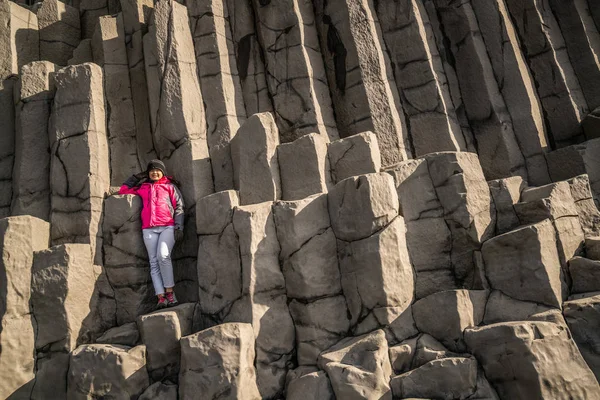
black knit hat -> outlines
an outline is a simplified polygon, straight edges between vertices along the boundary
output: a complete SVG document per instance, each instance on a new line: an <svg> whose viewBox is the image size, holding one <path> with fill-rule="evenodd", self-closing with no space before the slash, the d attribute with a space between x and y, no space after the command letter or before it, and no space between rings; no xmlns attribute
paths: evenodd
<svg viewBox="0 0 600 400"><path fill-rule="evenodd" d="M161 161L157 159L151 160L148 164L146 171L148 173L153 169L158 169L162 171L163 175L167 175L165 164Z"/></svg>

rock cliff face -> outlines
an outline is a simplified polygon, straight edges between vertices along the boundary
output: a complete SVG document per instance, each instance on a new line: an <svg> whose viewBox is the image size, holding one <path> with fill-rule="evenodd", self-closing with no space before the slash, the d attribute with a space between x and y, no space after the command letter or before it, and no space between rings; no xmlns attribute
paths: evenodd
<svg viewBox="0 0 600 400"><path fill-rule="evenodd" d="M0 398L15 399L415 399L515 400L600 399L600 61L600 2L591 0L45 0L37 2L0 0ZM141 201L134 196L116 196L120 183L158 156L180 182L186 206L185 232L173 253L178 306L157 312L140 222Z"/></svg>

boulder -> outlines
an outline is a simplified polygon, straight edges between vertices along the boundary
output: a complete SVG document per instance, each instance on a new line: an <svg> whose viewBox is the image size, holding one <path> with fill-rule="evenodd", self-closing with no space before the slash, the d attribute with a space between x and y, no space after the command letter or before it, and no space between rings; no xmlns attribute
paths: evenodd
<svg viewBox="0 0 600 400"><path fill-rule="evenodd" d="M589 367L595 375L596 379L600 381L600 334L597 328L600 321L600 294L593 296L589 296L576 300L571 300L564 303L563 308L564 317L575 342L584 359Z"/></svg>
<svg viewBox="0 0 600 400"><path fill-rule="evenodd" d="M335 398L328 376L325 372L316 368L308 367L300 367L289 372L287 377L286 392L286 400L303 400L308 398L316 400L334 400Z"/></svg>
<svg viewBox="0 0 600 400"><path fill-rule="evenodd" d="M571 293L580 293L591 292L600 290L600 261L591 260L586 258L576 257L569 261L569 272L571 279Z"/></svg>
<svg viewBox="0 0 600 400"><path fill-rule="evenodd" d="M484 369L486 377L495 388L501 398L553 399L594 398L600 396L600 387L594 376L586 364L570 335L567 327L548 322L508 322L489 325L477 328L473 328L465 330L465 341L469 350L477 359Z"/></svg>
<svg viewBox="0 0 600 400"><path fill-rule="evenodd" d="M391 399L392 395L389 384L389 380L392 372L385 335L381 329L366 335L344 339L320 355L318 363L319 367L325 371L329 377L336 399Z"/></svg>
<svg viewBox="0 0 600 400"><path fill-rule="evenodd" d="M368 131L360 133L338 140L331 142L328 146L327 151L333 183L337 183L347 178L360 175L380 172L381 166L381 157L377 137L373 132Z"/></svg>
<svg viewBox="0 0 600 400"><path fill-rule="evenodd" d="M68 399L84 399L108 397L118 399L138 398L150 384L148 374L145 367L146 355L144 346L138 346L131 348L126 346L102 344L82 345L74 350L70 356L68 380Z"/></svg>
<svg viewBox="0 0 600 400"><path fill-rule="evenodd" d="M135 322L131 322L120 326L112 328L107 331L101 336L96 339L96 343L101 344L123 345L124 346L134 347L139 344L140 340L140 335L139 331Z"/></svg>
<svg viewBox="0 0 600 400"><path fill-rule="evenodd" d="M181 343L181 368L179 378L179 398L185 400L198 398L199 393L204 398L217 399L248 399L257 400L261 398L256 382L256 372L253 364L255 355L253 328L249 324L237 323L225 323L182 338Z"/></svg>

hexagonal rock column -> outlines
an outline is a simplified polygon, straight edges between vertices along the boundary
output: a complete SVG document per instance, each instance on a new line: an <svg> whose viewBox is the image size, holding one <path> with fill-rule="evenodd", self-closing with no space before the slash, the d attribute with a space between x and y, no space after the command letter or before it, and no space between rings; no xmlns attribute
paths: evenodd
<svg viewBox="0 0 600 400"><path fill-rule="evenodd" d="M196 303L185 303L169 309L156 311L139 317L137 323L141 335L142 341L146 347L147 362L146 367L153 383L165 379L176 380L180 370L180 364L181 346L180 339L193 333L193 319L196 307Z"/></svg>
<svg viewBox="0 0 600 400"><path fill-rule="evenodd" d="M519 147L525 158L529 183L537 186L549 183L550 179L548 170L544 155L549 148L548 140L544 123L544 117L541 104L536 94L536 87L527 65L527 61L522 53L519 39L504 0L485 0L470 2L478 21L478 25L488 50L492 68L508 110Z"/></svg>
<svg viewBox="0 0 600 400"><path fill-rule="evenodd" d="M186 0L189 13L201 91L202 97L210 100L205 103L207 124L207 137L216 192L231 189L237 186L234 176L234 169L231 156L230 145L231 141L246 118L246 113L237 68L229 23L229 12L225 0L213 0L201 2L190 0Z"/></svg>
<svg viewBox="0 0 600 400"><path fill-rule="evenodd" d="M84 39L92 38L100 17L106 15L114 15L121 11L120 0L80 0L76 2L79 4L79 8L81 25L81 38Z"/></svg>
<svg viewBox="0 0 600 400"><path fill-rule="evenodd" d="M17 79L15 75L7 79L0 79L0 179L0 218L11 216L11 202L13 194L12 181L15 146L15 118L14 89Z"/></svg>
<svg viewBox="0 0 600 400"><path fill-rule="evenodd" d="M527 178L527 172L523 155L520 150L513 129L512 121L497 81L470 1L458 4L450 0L435 0L445 34L450 43L449 50L454 54L458 79L467 115L473 131L481 164L487 179L495 179L518 175Z"/></svg>
<svg viewBox="0 0 600 400"><path fill-rule="evenodd" d="M11 1L5 0L0 0L0 7L0 46L3 50L3 56L0 60L0 80L4 80L13 74L17 75L23 65L39 60L39 43L38 20L36 14L23 7L22 7Z"/></svg>
<svg viewBox="0 0 600 400"><path fill-rule="evenodd" d="M328 206L332 229L338 241L338 254L343 292L347 302L351 319L350 324L351 331L355 334L361 334L388 325L410 305L414 296L414 276L406 244L404 219L398 215L398 200L392 177L384 173L378 173L349 178L337 184L328 194Z"/></svg>
<svg viewBox="0 0 600 400"><path fill-rule="evenodd" d="M478 326L483 319L487 300L488 293L483 291L453 290L435 293L414 303L412 309L415 323L419 331L427 333L437 339L452 351L465 353L466 349L463 339L463 332L466 328Z"/></svg>
<svg viewBox="0 0 600 400"><path fill-rule="evenodd" d="M496 212L496 234L500 234L508 232L520 225L519 218L513 206L520 201L521 193L526 186L526 184L520 176L516 176L503 179L488 181L488 184Z"/></svg>
<svg viewBox="0 0 600 400"><path fill-rule="evenodd" d="M235 207L233 219L233 228L239 239L239 250L242 263L242 298L235 302L230 312L225 318L225 322L244 322L252 324L256 341L256 363L258 387L262 398L275 398L283 393L287 371L291 367L295 341L294 325L288 309L284 278L279 263L280 246L276 234L271 202L266 202L254 205Z"/></svg>
<svg viewBox="0 0 600 400"><path fill-rule="evenodd" d="M73 53L73 51L79 44L81 39L79 10L58 0L51 0L42 3L37 12L38 24L40 40L40 59L54 63L62 66L66 66Z"/></svg>
<svg viewBox="0 0 600 400"><path fill-rule="evenodd" d="M13 198L10 212L14 215L30 215L48 221L50 217L50 163L48 129L48 124L55 87L52 75L56 69L55 65L46 61L41 61L25 65L22 69L16 97L20 98L16 106L15 160L13 172Z"/></svg>
<svg viewBox="0 0 600 400"><path fill-rule="evenodd" d="M576 207L571 192L569 184L565 182L559 182L536 188L529 188L524 190L521 195L521 202L515 205L515 210L522 224L536 223L547 218L551 221L556 231L556 236L561 266L565 269L568 261L582 251L584 240L584 233L581 227Z"/></svg>
<svg viewBox="0 0 600 400"><path fill-rule="evenodd" d="M47 248L49 243L49 223L30 216L19 216L0 219L0 286L2 294L0 304L1 331L0 343L2 350L0 357L0 397L9 398L11 394L28 398L31 388L30 382L34 379L35 363L35 339L34 334L36 327L35 320L32 316L30 306L32 265L33 265L33 252L42 250Z"/></svg>
<svg viewBox="0 0 600 400"><path fill-rule="evenodd" d="M240 205L255 204L267 201L274 201L281 198L281 184L277 153L277 147L279 143L279 134L272 113L253 114L240 128L232 145L232 156L239 182Z"/></svg>
<svg viewBox="0 0 600 400"><path fill-rule="evenodd" d="M70 365L68 377L68 398L74 400L105 397L120 398L137 398L149 385L148 373L145 368L146 361L145 346L138 346L131 348L126 346L116 345L91 344L78 347L70 356Z"/></svg>
<svg viewBox="0 0 600 400"><path fill-rule="evenodd" d="M257 0L253 0L258 38L264 53L267 86L271 95L282 142L290 142L305 134L316 132L332 141L339 138L330 98L326 75L322 60L316 28L312 2L305 0L288 0L268 3Z"/></svg>
<svg viewBox="0 0 600 400"><path fill-rule="evenodd" d="M240 299L242 295L242 269L239 251L239 241L233 226L233 220L234 208L239 205L239 197L236 191L223 191L204 197L198 201L196 207L197 229L199 245L198 249L197 266L199 293L199 308L203 318L208 319L211 325L222 323L224 318L229 312L234 302Z"/></svg>
<svg viewBox="0 0 600 400"><path fill-rule="evenodd" d="M567 147L548 153L547 158L551 176L553 181L557 181L566 180L582 174L588 174L591 188L596 200L600 200L600 158L597 157L600 152L600 138L587 141L583 143Z"/></svg>
<svg viewBox="0 0 600 400"><path fill-rule="evenodd" d="M102 69L95 64L87 63L61 69L54 75L56 92L53 103L49 130L51 153L50 187L51 191L51 212L50 216L52 244L73 243L91 243L92 256L95 264L101 265L102 226L102 204L105 193L109 187L109 156L105 125L103 78Z"/></svg>
<svg viewBox="0 0 600 400"><path fill-rule="evenodd" d="M548 322L514 322L496 324L465 330L465 340L469 350L483 367L486 377L498 392L499 398L525 398L534 400L550 399L595 398L600 396L600 387L579 352L569 334L567 327ZM513 368L506 368L509 364Z"/></svg>
<svg viewBox="0 0 600 400"><path fill-rule="evenodd" d="M199 88L193 42L186 7L172 0L161 0L156 3L153 16L148 27L148 32L144 37L144 52L152 128L155 146L158 155L165 163L170 174L183 183L181 190L185 201L187 215L191 216L197 199L214 192L213 182L206 136L206 124L202 96ZM187 225L191 222L188 217Z"/></svg>
<svg viewBox="0 0 600 400"><path fill-rule="evenodd" d="M93 62L93 59L91 45L91 39L83 39L79 44L73 51L73 56L68 61L68 65L75 65L84 63L89 62Z"/></svg>
<svg viewBox="0 0 600 400"><path fill-rule="evenodd" d="M416 272L416 298L422 298L439 291L462 288L471 289L481 289L484 285L481 268L476 261L481 244L493 235L495 214L488 186L478 161L477 155L465 152L455 153L432 153L423 158L400 164L396 169L389 171L394 177L401 206L401 214L406 221L408 250Z"/></svg>
<svg viewBox="0 0 600 400"><path fill-rule="evenodd" d="M600 236L600 212L593 198L589 178L587 174L583 174L573 178L568 181L578 214L580 223L586 238L591 237Z"/></svg>
<svg viewBox="0 0 600 400"><path fill-rule="evenodd" d="M582 89L571 64L563 36L547 0L505 0L520 38L537 90L546 117L548 132L554 143L553 147L563 147L581 141L583 134L580 123L588 112L588 106L583 94Z"/></svg>
<svg viewBox="0 0 600 400"><path fill-rule="evenodd" d="M318 193L326 193L332 184L327 153L328 146L326 140L320 135L313 133L301 137L293 142L277 146L277 155L281 182L282 200L299 200Z"/></svg>
<svg viewBox="0 0 600 400"><path fill-rule="evenodd" d="M281 246L280 258L287 291L287 297L293 300L289 303L290 313L295 322L298 365L316 365L319 354L336 343L347 335L349 327L348 310L342 291L337 255L336 238L330 226L326 195L316 195L302 200L291 202L277 202L273 207L277 235Z"/></svg>
<svg viewBox="0 0 600 400"><path fill-rule="evenodd" d="M227 323L181 338L181 369L179 377L179 398L183 400L197 399L200 392L203 397L224 399L255 400L261 398L256 384L256 372L254 366L255 351L254 346L254 333L251 325L242 323Z"/></svg>
<svg viewBox="0 0 600 400"><path fill-rule="evenodd" d="M587 364L595 375L596 379L600 379L600 353L599 349L600 341L600 336L597 328L600 321L600 296L596 295L568 301L563 304L563 312L570 331L577 346Z"/></svg>
<svg viewBox="0 0 600 400"><path fill-rule="evenodd" d="M132 99L134 110L136 133L137 153L140 165L143 169L151 159L157 158L154 146L150 121L148 91L144 61L143 34L148 31L146 27L155 3L151 0L121 0L122 13L128 65Z"/></svg>
<svg viewBox="0 0 600 400"><path fill-rule="evenodd" d="M135 321L138 316L153 311L156 304L156 299L151 281L147 251L143 241L140 216L142 205L141 198L133 195L109 196L104 203L105 217L103 221L103 235L104 265L108 281L113 289L116 303L116 321L118 326Z"/></svg>
<svg viewBox="0 0 600 400"><path fill-rule="evenodd" d="M229 22L231 30L231 36L235 51L237 68L242 89L242 93L246 111L248 116L258 113L273 111L273 106L269 94L265 77L265 70L264 63L256 33L254 12L252 8L252 0L226 0L229 12Z"/></svg>
<svg viewBox="0 0 600 400"><path fill-rule="evenodd" d="M333 183L337 183L349 177L365 174L381 172L381 154L379 148L377 137L373 132L364 132L359 134L354 135L329 143L327 150Z"/></svg>
<svg viewBox="0 0 600 400"><path fill-rule="evenodd" d="M289 372L286 381L286 399L291 400L302 400L308 398L322 400L334 400L335 398L329 379L325 371L320 370L315 367L309 367L303 366Z"/></svg>
<svg viewBox="0 0 600 400"><path fill-rule="evenodd" d="M563 297L566 287L561 276L561 268L556 241L556 235L552 224L548 219L539 223L526 226L488 240L482 247L482 253L485 264L485 273L491 287L498 290L515 299L540 303L552 307L561 308Z"/></svg>
<svg viewBox="0 0 600 400"><path fill-rule="evenodd" d="M369 334L357 337L346 338L319 356L319 367L328 373L336 398L352 400L365 399L381 399L390 400L392 395L389 383L392 372L388 351L388 347L383 330L378 330Z"/></svg>
<svg viewBox="0 0 600 400"><path fill-rule="evenodd" d="M94 62L103 68L107 116L107 130L110 152L111 186L119 186L131 175L137 173L141 170L137 155L136 142L136 130L131 88L122 14L115 17L103 16L99 18L91 43Z"/></svg>
<svg viewBox="0 0 600 400"><path fill-rule="evenodd" d="M32 399L42 399L50 397L66 398L67 372L69 368L69 355L79 344L88 342L92 320L90 305L96 282L92 266L90 246L85 244L66 244L54 246L49 249L35 252L32 272L31 289L31 305L37 326L35 345L37 353L36 358L36 377L32 395Z"/></svg>
<svg viewBox="0 0 600 400"><path fill-rule="evenodd" d="M443 151L467 151L467 145L458 121L448 86L447 80L428 16L421 0L396 0L398 1L379 2L377 12L385 41L395 73L395 80L404 110L407 114L410 128L410 135L416 156L421 156L427 153Z"/></svg>
<svg viewBox="0 0 600 400"><path fill-rule="evenodd" d="M372 131L377 135L381 151L383 165L388 166L411 157L408 141L409 135L389 59L385 50L377 16L371 2L364 0L339 0L315 1L315 19L319 32L320 41L340 135L344 137L366 131Z"/></svg>
<svg viewBox="0 0 600 400"><path fill-rule="evenodd" d="M600 291L600 261L592 260L581 257L574 257L569 262L569 274L571 278L571 294L593 292Z"/></svg>

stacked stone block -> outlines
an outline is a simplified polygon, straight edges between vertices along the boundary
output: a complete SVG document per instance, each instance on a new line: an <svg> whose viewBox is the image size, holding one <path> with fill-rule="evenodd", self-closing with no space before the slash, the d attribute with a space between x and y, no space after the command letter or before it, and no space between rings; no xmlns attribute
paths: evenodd
<svg viewBox="0 0 600 400"><path fill-rule="evenodd" d="M38 21L40 48L40 60L49 61L61 66L66 66L73 53L73 51L79 44L81 39L79 10L58 0L43 1L36 14Z"/></svg>

